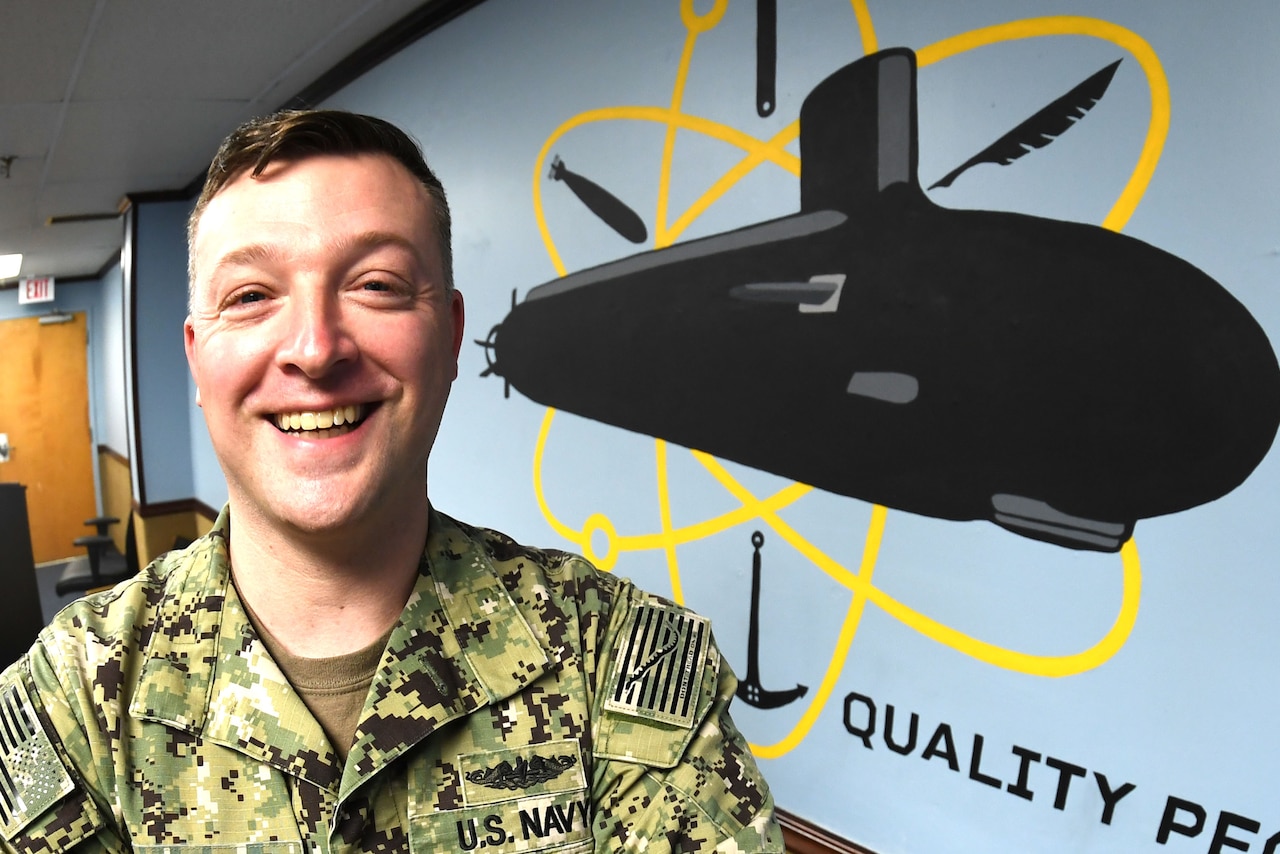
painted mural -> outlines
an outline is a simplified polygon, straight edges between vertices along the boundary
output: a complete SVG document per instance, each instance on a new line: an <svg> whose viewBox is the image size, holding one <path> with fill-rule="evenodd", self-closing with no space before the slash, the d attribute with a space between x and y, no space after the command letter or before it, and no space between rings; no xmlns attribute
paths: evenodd
<svg viewBox="0 0 1280 854"><path fill-rule="evenodd" d="M799 119L801 213L605 264L534 287L482 344L493 353L488 369L534 401L887 507L953 520L988 519L1019 534L1077 548L1117 551L1132 537L1135 519L1176 512L1216 499L1243 481L1270 448L1280 414L1280 371L1266 335L1239 302L1203 272L1167 253L1108 229L1014 213L945 209L926 198L917 181L916 58L911 50L892 48L853 62L819 84L805 99ZM1031 145L1046 145L1108 79L1096 74L1078 88L934 184L944 187L977 161L1012 162ZM622 216L622 203L593 184L576 190L604 220L626 234L644 234L639 218Z"/></svg>
<svg viewBox="0 0 1280 854"><path fill-rule="evenodd" d="M1217 47L1280 32L1280 12L1255 3L1249 26L1185 3L1041 3L711 2L540 6L488 0L332 100L406 124L422 139L454 202L456 270L473 337L432 464L432 492L445 510L533 541L563 545L705 614L741 681L735 712L783 807L878 852L1280 851L1269 662L1280 649L1270 618L1280 594L1270 563L1279 545L1270 517L1280 490L1272 445L1280 419L1280 302L1267 288L1277 270L1239 257L1277 207L1260 188L1280 173L1262 154L1280 120L1227 129L1208 118L1240 102L1222 84L1251 63ZM1267 59L1253 74L1276 77L1280 64Z"/></svg>

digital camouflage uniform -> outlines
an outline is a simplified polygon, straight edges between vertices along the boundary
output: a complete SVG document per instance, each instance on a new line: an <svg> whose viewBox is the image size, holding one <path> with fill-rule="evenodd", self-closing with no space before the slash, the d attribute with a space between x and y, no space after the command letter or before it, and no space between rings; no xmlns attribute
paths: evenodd
<svg viewBox="0 0 1280 854"><path fill-rule="evenodd" d="M578 556L523 548L501 534L470 528L433 511L419 579L382 656L345 767L337 760L320 726L271 660L230 583L225 509L213 531L182 552L171 553L129 582L68 607L0 681L0 833L9 851L183 851L308 852L581 851L782 852L771 796L726 709L736 686L702 619L593 568Z"/></svg>

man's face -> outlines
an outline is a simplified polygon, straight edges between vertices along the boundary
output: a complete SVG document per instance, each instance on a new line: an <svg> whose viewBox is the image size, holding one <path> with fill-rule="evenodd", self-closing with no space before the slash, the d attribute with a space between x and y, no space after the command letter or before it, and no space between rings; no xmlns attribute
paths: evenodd
<svg viewBox="0 0 1280 854"><path fill-rule="evenodd" d="M425 468L456 369L463 331L463 303L459 293L446 294L432 202L426 190L401 164L386 155L317 156L295 162L273 163L257 178L241 174L212 199L199 220L193 245L194 301L185 326L186 353L215 450L225 474L234 511L272 525L316 533L336 531L349 524L382 522L425 504Z"/></svg>

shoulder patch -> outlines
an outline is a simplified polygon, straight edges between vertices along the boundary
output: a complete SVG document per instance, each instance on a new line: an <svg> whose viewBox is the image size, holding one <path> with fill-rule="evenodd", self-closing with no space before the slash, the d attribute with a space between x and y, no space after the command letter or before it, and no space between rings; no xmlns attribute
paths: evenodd
<svg viewBox="0 0 1280 854"><path fill-rule="evenodd" d="M74 782L57 753L36 712L25 687L20 678L0 686L0 835L9 840L74 789Z"/></svg>
<svg viewBox="0 0 1280 854"><path fill-rule="evenodd" d="M677 607L647 603L638 607L630 614L621 636L604 706L608 710L686 728L692 728L697 711L702 672L708 653L710 631L707 619Z"/></svg>

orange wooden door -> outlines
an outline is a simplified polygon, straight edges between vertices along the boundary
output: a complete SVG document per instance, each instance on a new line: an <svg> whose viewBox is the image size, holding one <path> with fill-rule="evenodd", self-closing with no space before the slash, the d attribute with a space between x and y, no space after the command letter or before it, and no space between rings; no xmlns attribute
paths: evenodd
<svg viewBox="0 0 1280 854"><path fill-rule="evenodd" d="M0 481L14 481L25 484L33 550L36 563L65 558L85 552L72 544L76 537L95 532L83 523L96 514L92 445L88 401L86 316L80 311L69 322L41 324L36 317L0 321L0 434L7 434L10 450L9 461L0 463Z"/></svg>

